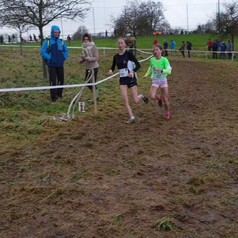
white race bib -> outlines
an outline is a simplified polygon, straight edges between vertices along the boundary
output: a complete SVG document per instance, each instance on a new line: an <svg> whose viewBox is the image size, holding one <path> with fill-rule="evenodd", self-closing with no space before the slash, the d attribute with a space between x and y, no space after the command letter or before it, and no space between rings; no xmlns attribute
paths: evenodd
<svg viewBox="0 0 238 238"><path fill-rule="evenodd" d="M129 76L128 71L128 69L126 68L122 68L124 69L120 69L119 72L120 77L128 77Z"/></svg>
<svg viewBox="0 0 238 238"><path fill-rule="evenodd" d="M162 74L161 73L160 71L155 71L154 74L154 78L152 79L157 80L161 79Z"/></svg>

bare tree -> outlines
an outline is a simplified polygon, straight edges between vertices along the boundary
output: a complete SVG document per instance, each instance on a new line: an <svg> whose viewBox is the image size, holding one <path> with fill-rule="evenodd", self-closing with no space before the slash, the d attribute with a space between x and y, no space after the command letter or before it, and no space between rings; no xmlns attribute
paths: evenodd
<svg viewBox="0 0 238 238"><path fill-rule="evenodd" d="M164 11L163 4L160 2L149 1L147 2L142 2L140 8L140 15L144 17L141 18L141 24L143 24L144 25L143 30L143 35L149 35L152 33L150 32L158 31L162 31L160 32L166 31L170 29L170 25L169 24L166 20L164 16Z"/></svg>
<svg viewBox="0 0 238 238"><path fill-rule="evenodd" d="M163 13L164 11L162 3L158 2L151 1L145 2L131 1L124 8L121 14L118 18L113 18L114 26L114 32L116 36L120 35L122 36L128 33L134 36L142 36L149 35L153 32L158 30L163 31L167 28L171 28L165 19Z"/></svg>
<svg viewBox="0 0 238 238"><path fill-rule="evenodd" d="M4 26L8 26L13 28L17 30L19 32L20 44L20 53L22 56L22 42L23 44L22 40L23 38L22 39L22 34L26 32L32 28L34 27L29 25L28 24L19 22L20 21L15 21L15 19L13 19L9 16L6 16L2 23Z"/></svg>
<svg viewBox="0 0 238 238"><path fill-rule="evenodd" d="M126 9L124 9L122 15L117 18L113 18L112 16L112 20L114 23L114 36L123 36L128 32L130 31L127 25L126 18L125 20L126 13Z"/></svg>
<svg viewBox="0 0 238 238"><path fill-rule="evenodd" d="M0 0L0 25L15 26L17 22L24 25L33 26L39 29L39 33L41 37L41 44L44 37L43 32L43 28L51 22L58 19L62 18L74 20L79 19L83 19L89 8L90 1L88 0L34 0ZM47 76L46 68L43 60L43 68L44 78L48 77Z"/></svg>
<svg viewBox="0 0 238 238"><path fill-rule="evenodd" d="M88 32L88 30L85 26L81 25L83 26L79 26L77 30L73 35L73 39L77 40L81 40L81 39L83 35L83 34Z"/></svg>
<svg viewBox="0 0 238 238"><path fill-rule="evenodd" d="M238 34L238 2L232 2L234 3L226 4L225 5L225 11L221 12L219 16L217 14L216 19L216 25L217 31L221 34L225 36L230 36L234 47L234 39Z"/></svg>
<svg viewBox="0 0 238 238"><path fill-rule="evenodd" d="M207 33L211 34L215 34L217 33L216 30L216 22L214 18L212 19L210 19L207 23L203 24L200 25L200 23L197 27L197 29L193 30L192 33L197 34L203 34Z"/></svg>

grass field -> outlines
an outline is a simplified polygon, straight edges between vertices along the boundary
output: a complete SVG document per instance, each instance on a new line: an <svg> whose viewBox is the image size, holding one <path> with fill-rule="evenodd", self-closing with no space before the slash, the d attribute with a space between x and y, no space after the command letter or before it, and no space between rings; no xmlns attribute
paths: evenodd
<svg viewBox="0 0 238 238"><path fill-rule="evenodd" d="M172 39L176 41L176 46L177 50L179 48L182 41L187 42L185 41L189 41L192 42L193 46L193 50L207 50L207 42L209 38L212 40L220 39L221 38L215 35L205 34L203 35L191 34L189 35L159 35L157 38L160 44L163 44L163 40L167 40L168 44ZM151 36L152 37L141 37L137 39L137 47L139 48L143 48L150 49L152 45L153 41L155 37ZM102 39L95 39L96 44L102 47L106 47L104 46L111 47L116 47L116 43L115 39L106 39L108 40ZM236 39L235 37L235 42L234 47L235 45L235 50L237 49L238 41L237 37ZM226 44L228 39L222 39L226 42ZM78 41L74 43L78 44Z"/></svg>
<svg viewBox="0 0 238 238"><path fill-rule="evenodd" d="M238 203L238 146L238 116L237 77L238 73L237 62L200 58L183 59L180 55L170 55L169 59L173 70L169 80L172 120L166 121L163 116L165 112L150 100L149 104L132 105L137 119L136 123L132 125L124 124L128 118L120 98L117 77L97 86L101 95L98 104L98 113L94 116L92 103L87 101L91 96L89 89L85 89L81 100L86 102L86 113L77 112L74 120L66 122L58 120L58 116L67 111L68 105L79 89L65 89L63 100L51 103L48 90L12 93L0 93L0 122L1 126L0 147L0 238L82 237L165 238L213 238L236 238L238 233L238 216L236 211ZM14 48L0 48L0 78L1 88L39 86L45 86L49 83L42 79L42 65L38 48L24 49L23 55L19 55L19 50ZM70 49L70 57L65 66L66 84L83 83L84 67L77 64L80 49ZM115 50L104 51L100 50L100 68L99 79L105 78ZM138 73L139 91L148 94L150 85L149 79L141 79L149 64L146 60ZM138 58L142 59L149 56L138 52ZM141 48L148 48L145 43Z"/></svg>
<svg viewBox="0 0 238 238"><path fill-rule="evenodd" d="M168 43L171 39L175 40L177 49L179 48L182 41L188 41L192 42L193 46L193 50L199 50L206 51L207 49L207 43L209 38L212 40L220 39L225 41L226 44L229 38L230 40L229 36L224 38L220 36L212 34L205 34L201 35L197 34L189 34L187 35L162 35L156 36L156 37L161 45L165 39ZM155 36L149 36L147 37L139 37L136 39L137 45L138 48L143 49L150 49L155 38ZM94 41L98 47L109 47L116 48L117 46L117 40L114 38L102 39L104 38L93 38ZM70 46L75 47L80 47L81 45L81 41L77 40L72 40ZM36 43L32 42L33 43L28 43L22 45L33 46L40 46L40 42ZM238 38L236 37L235 36L234 48L235 46L234 50L237 51L238 42Z"/></svg>

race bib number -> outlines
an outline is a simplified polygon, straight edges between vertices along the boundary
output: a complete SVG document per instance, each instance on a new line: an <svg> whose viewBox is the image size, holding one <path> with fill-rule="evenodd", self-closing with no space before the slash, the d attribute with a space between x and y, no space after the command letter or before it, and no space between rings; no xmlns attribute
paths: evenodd
<svg viewBox="0 0 238 238"><path fill-rule="evenodd" d="M160 73L162 72L158 71L156 72L155 70L154 74L154 78L152 79L157 80L161 79L162 74Z"/></svg>
<svg viewBox="0 0 238 238"><path fill-rule="evenodd" d="M120 77L128 77L129 76L128 71L128 69L126 68L122 68L124 69L120 69L119 72Z"/></svg>

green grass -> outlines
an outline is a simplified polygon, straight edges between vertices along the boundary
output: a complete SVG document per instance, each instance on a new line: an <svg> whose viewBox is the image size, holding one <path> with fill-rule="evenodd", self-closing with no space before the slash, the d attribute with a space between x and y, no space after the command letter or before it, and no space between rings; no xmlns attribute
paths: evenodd
<svg viewBox="0 0 238 238"><path fill-rule="evenodd" d="M219 36L210 34L205 34L201 35L195 34L191 34L187 35L159 35L157 38L160 44L163 44L163 40L167 40L169 43L171 39L175 40L177 49L179 48L182 41L188 41L192 42L193 46L193 50L207 50L207 42L210 37L213 40L217 39L221 39ZM152 46L153 41L155 37L153 36L149 36L151 37L138 37L136 43L137 43L137 47L140 48L150 49ZM117 47L116 39L111 38L113 39L108 38L110 39L94 39L95 43L100 47ZM81 44L80 42L76 41L72 41L72 46L80 46ZM235 44L234 42L235 49L237 49L238 41L238 37L235 38ZM224 40L226 43L229 38L225 38Z"/></svg>
<svg viewBox="0 0 238 238"><path fill-rule="evenodd" d="M169 43L172 39L176 41L176 46L177 50L179 48L182 41L188 41L192 42L193 46L193 50L207 50L207 42L210 37L212 41L213 40L218 39L222 39L222 37L218 35L212 34L190 34L186 35L161 35L157 36L157 38L160 44L163 44L163 40L167 40ZM93 38L94 41L98 47L109 47L116 48L117 46L117 40L114 38L101 39L99 38ZM155 37L154 36L151 36L147 37L138 37L136 43L137 41L137 47L139 48L143 48L150 49L152 45L153 41ZM70 46L75 47L80 47L82 43L80 40L72 40ZM27 43L23 45L34 46L40 46L40 43ZM238 37L235 38L234 46L236 51L237 51L238 43ZM223 39L227 44L227 40L231 38L227 37Z"/></svg>
<svg viewBox="0 0 238 238"><path fill-rule="evenodd" d="M155 228L156 230L165 231L172 231L174 230L172 224L172 218L168 217L164 217L160 219L155 223L156 224L152 227Z"/></svg>
<svg viewBox="0 0 238 238"><path fill-rule="evenodd" d="M16 132L16 138L22 138L31 136L35 137L44 131L45 126L54 124L57 128L57 123L53 118L58 114L66 113L70 102L75 95L79 91L79 88L72 89L64 89L64 99L52 105L49 95L49 90L0 93L0 103L1 109L0 120L3 125L4 141L8 137L13 137L14 129ZM0 47L0 80L1 88L29 87L48 86L48 81L44 80L42 76L42 62L39 53L39 49L40 43L27 43L26 46L35 46L37 47L23 48L22 56L18 47ZM70 56L65 65L65 84L79 84L84 83L84 77L85 71L84 66L77 65L78 60L81 53L81 49L70 49ZM158 36L160 42L164 39L169 40L173 38L177 43L183 40L191 40L194 44L194 48L206 49L206 42L210 35L180 35L174 36L168 35ZM108 70L111 64L113 55L117 52L115 48L107 51L99 50L100 58L100 62L99 79L106 78ZM118 95L117 80L111 80L104 84L100 84L98 87L102 96L100 104L106 99L107 95L111 94ZM117 43L116 39L94 39L98 47L108 47L117 48ZM137 38L137 47L150 49L154 38L152 35L151 37ZM114 97L109 104L111 110L115 110L121 97ZM85 90L83 97L83 101L91 97L89 90ZM70 46L81 46L81 41L72 41ZM146 62L141 66L145 67L139 72L139 77L147 67L148 63ZM138 53L138 59L145 58L145 55ZM87 104L87 109L92 108L93 104ZM198 60L205 60L204 57ZM180 54L174 57L180 57ZM211 60L206 62L214 62ZM85 115L90 116L86 112Z"/></svg>

